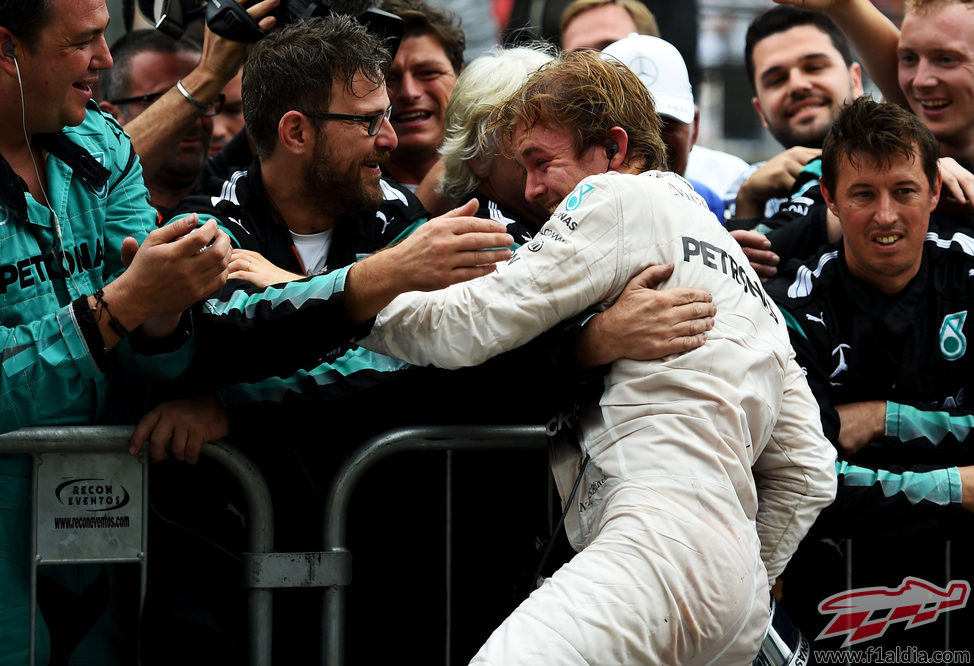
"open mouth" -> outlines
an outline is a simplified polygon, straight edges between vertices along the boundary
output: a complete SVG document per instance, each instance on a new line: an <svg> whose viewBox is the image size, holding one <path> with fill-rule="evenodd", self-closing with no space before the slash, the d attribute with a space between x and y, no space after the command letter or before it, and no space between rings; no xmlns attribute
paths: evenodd
<svg viewBox="0 0 974 666"><path fill-rule="evenodd" d="M922 108L930 110L938 110L948 106L951 104L951 99L934 99L916 100Z"/></svg>
<svg viewBox="0 0 974 666"><path fill-rule="evenodd" d="M902 236L895 234L887 234L889 235L879 236L873 239L875 242L882 246L888 246L893 244L902 238Z"/></svg>
<svg viewBox="0 0 974 666"><path fill-rule="evenodd" d="M91 86L85 82L75 82L71 86L82 91L91 94L92 90Z"/></svg>
<svg viewBox="0 0 974 666"><path fill-rule="evenodd" d="M421 110L413 111L406 112L393 116L393 120L398 123L408 123L425 121L432 116L432 112Z"/></svg>
<svg viewBox="0 0 974 666"><path fill-rule="evenodd" d="M379 170L382 164L388 160L389 156L389 152L384 151L377 154L369 156L367 160L363 164L363 168L375 170Z"/></svg>

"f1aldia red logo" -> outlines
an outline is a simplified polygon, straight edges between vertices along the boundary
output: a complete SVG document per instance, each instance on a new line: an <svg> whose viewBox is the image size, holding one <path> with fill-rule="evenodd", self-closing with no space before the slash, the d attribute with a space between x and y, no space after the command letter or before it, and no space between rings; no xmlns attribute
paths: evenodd
<svg viewBox="0 0 974 666"><path fill-rule="evenodd" d="M66 481L57 486L55 494L61 504L84 511L97 512L116 510L128 504L130 500L129 492L122 486L100 478L79 478Z"/></svg>
<svg viewBox="0 0 974 666"><path fill-rule="evenodd" d="M909 629L935 621L942 613L966 607L971 585L966 581L951 581L945 590L922 579L907 577L897 589L883 587L861 588L836 594L822 601L817 608L824 615L834 614L834 618L816 638L815 640L846 635L841 648L875 639L883 635L891 624L898 622L906 622L905 629Z"/></svg>

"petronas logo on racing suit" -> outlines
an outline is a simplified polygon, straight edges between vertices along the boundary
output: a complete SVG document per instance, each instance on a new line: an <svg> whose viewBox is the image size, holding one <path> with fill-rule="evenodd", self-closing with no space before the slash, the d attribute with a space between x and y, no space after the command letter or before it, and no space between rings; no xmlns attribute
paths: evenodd
<svg viewBox="0 0 974 666"><path fill-rule="evenodd" d="M966 353L967 341L963 329L966 320L967 310L961 312L948 315L944 318L940 331L939 342L941 352L944 358L950 361L959 359Z"/></svg>
<svg viewBox="0 0 974 666"><path fill-rule="evenodd" d="M582 183L570 194L565 203L565 210L575 210L580 206L585 195L595 189L591 184Z"/></svg>

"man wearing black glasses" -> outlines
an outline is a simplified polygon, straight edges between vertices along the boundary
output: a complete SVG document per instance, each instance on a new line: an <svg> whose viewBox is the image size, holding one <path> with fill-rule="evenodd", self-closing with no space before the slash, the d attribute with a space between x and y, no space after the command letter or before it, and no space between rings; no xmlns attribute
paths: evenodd
<svg viewBox="0 0 974 666"><path fill-rule="evenodd" d="M383 76L391 58L380 41L352 18L330 17L291 24L256 43L244 68L242 87L245 122L258 154L247 169L235 172L223 183L218 196L201 195L185 198L175 215L199 213L201 221L215 217L235 245L230 266L231 282L207 303L208 311L238 316L231 306L244 279L260 288L316 276L310 285L333 279L339 292L343 289L345 310L355 322L365 321L400 292L435 288L434 284L468 279L490 272L489 264L507 259L512 239L501 224L471 216L476 209L469 205L427 222L428 214L410 191L381 175L380 166L399 142L389 121L390 103ZM219 386L226 373L191 383L194 391L220 389L220 402L213 396L195 398L153 410L142 422L132 439L138 449L148 437L155 460L169 455L165 447L185 410L200 414L207 430L172 440L172 456L195 462L203 443L225 436L230 425L223 405L281 399L284 393L313 389L297 375L293 384L286 380L267 397L260 393L264 384ZM284 332L255 358L236 329L219 352L229 358L250 357L247 380L264 379L260 371L284 372L277 359L287 355L300 331ZM348 348L326 343L325 331L319 331L321 358L301 360L305 368L335 362ZM327 383L333 372L318 366L312 373Z"/></svg>
<svg viewBox="0 0 974 666"><path fill-rule="evenodd" d="M196 67L200 59L200 52L196 46L184 40L176 40L154 29L131 31L116 41L112 48L115 67L100 71L99 80L100 106L124 125L140 115L151 104L175 86L181 86L181 79ZM173 147L158 169L145 177L152 204L160 213L160 219L166 219L181 199L194 191L203 164L207 156L213 129L213 118L222 108L222 94L208 106Z"/></svg>
<svg viewBox="0 0 974 666"><path fill-rule="evenodd" d="M310 293L319 285L336 284L349 314L359 321L379 310L373 303L405 290L428 288L448 274L462 280L487 271L482 265L508 258L508 250L482 250L509 246L513 241L501 224L473 217L427 219L427 213L411 192L381 177L379 166L398 143L389 121L390 105L383 74L391 59L380 40L347 16L292 23L256 43L244 68L242 86L245 122L258 155L248 167L232 174L215 196L190 196L175 211L216 218L236 245L232 274L261 286L277 285L261 294ZM292 329L254 343L241 343L247 331L229 330L213 354L201 354L195 376L183 381L185 399L161 405L145 416L133 437L134 451L148 438L153 459L166 457L169 442L173 458L196 462L202 444L228 435L231 407L237 445L256 444L253 453L275 494L277 544L300 551L310 547L306 523L317 505L314 485L328 479L333 469L295 449L316 440L323 428L344 428L343 420L321 416L329 407L322 401L309 410L273 404L290 392L313 391L316 379L341 386L345 393L356 393L378 382L369 378L385 368L364 357L360 373L344 347L328 342L328 329L340 324L331 317L312 329L321 358L308 358L308 370L277 380L257 370L281 363L304 332ZM289 599L279 615L286 620L276 630L277 662L314 663L317 659L302 652L315 646L317 597L301 594ZM249 289L252 298L263 298L241 280L232 280L204 305L210 311L227 309ZM220 386L238 369L266 382ZM275 425L279 447L266 447L261 422ZM351 438L338 438L328 443L338 460ZM250 393L279 380L277 396ZM345 358L349 381L336 380L341 359ZM292 297L293 305L317 300L320 288L312 298ZM358 428L366 425L350 416L347 427ZM228 397L239 390L246 394L235 402ZM214 357L220 367L212 373L208 369ZM301 463L313 471L310 478L303 473ZM468 252L450 252L464 243ZM215 588L215 576L204 587ZM378 251L402 238L395 247ZM185 418L202 427L192 429Z"/></svg>

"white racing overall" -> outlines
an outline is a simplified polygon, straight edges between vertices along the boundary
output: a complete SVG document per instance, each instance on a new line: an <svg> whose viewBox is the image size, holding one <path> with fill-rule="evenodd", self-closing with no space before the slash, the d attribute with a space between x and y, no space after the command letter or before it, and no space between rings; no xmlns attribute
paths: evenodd
<svg viewBox="0 0 974 666"><path fill-rule="evenodd" d="M649 264L674 263L674 273L661 287L700 287L710 291L717 309L715 325L702 348L649 362L622 360L613 363L598 404L583 405L580 420L583 452L592 456L565 525L578 554L542 585L495 631L473 661L508 666L515 664L745 664L754 659L769 622L769 583L778 576L820 510L832 500L835 490L834 449L822 435L818 408L794 359L782 315L767 295L740 248L683 179L671 173L648 172L640 175L602 174L583 180L536 236L493 274L437 292L403 294L381 313L363 346L419 365L468 366L522 344L556 324L591 307L604 309L617 298L629 280ZM577 449L553 450L552 467L564 500L577 476L581 457Z"/></svg>

